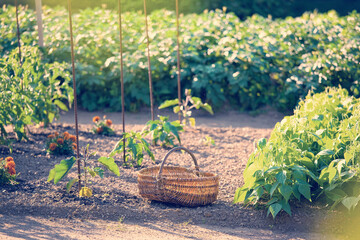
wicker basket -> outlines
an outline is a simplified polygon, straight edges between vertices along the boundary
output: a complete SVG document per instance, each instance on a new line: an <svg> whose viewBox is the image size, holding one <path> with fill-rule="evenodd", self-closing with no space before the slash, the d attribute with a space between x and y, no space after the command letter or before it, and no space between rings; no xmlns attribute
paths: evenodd
<svg viewBox="0 0 360 240"><path fill-rule="evenodd" d="M191 207L210 204L216 200L217 198L219 186L219 177L212 173L204 172L200 172L195 156L187 149L183 147L177 147L170 150L165 156L160 166L148 168L141 170L138 175L138 182L139 192L141 196L150 200L155 200L165 202L173 203L185 206ZM190 154L195 164L195 170L190 170L182 167L168 166L163 167L170 154L177 150L183 150Z"/></svg>

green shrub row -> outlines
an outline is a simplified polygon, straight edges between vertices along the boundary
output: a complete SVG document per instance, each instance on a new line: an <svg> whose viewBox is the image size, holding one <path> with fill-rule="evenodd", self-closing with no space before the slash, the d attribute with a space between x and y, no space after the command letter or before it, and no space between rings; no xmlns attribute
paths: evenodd
<svg viewBox="0 0 360 240"><path fill-rule="evenodd" d="M306 13L300 17L274 20L255 15L241 22L234 14L217 10L198 14L181 16L181 79L182 89L192 89L193 95L199 96L217 109L226 103L241 110L255 110L265 105L271 105L280 110L292 110L301 98L310 90L317 92L323 91L327 86L341 86L356 96L360 96L359 75L360 43L359 39L360 15L355 12L341 18L333 11L324 14ZM115 11L100 9L87 9L73 15L79 102L84 109L92 110L108 108L117 111L121 110L120 88L118 16ZM162 10L152 12L150 16L151 61L154 86L154 97L157 104L177 97L176 68L176 36L175 13ZM144 16L134 12L126 12L124 16L124 52L125 102L127 110L135 110L149 103ZM67 13L63 8L44 8L44 32L47 61L70 62L70 48ZM14 46L14 9L10 7L0 10L0 24L12 26L1 30L3 36L13 39L3 46L2 54L6 54L6 50ZM29 20L21 19L24 44L34 44L38 34L33 30L34 12L26 11L24 18ZM33 42L29 40L32 36Z"/></svg>
<svg viewBox="0 0 360 240"><path fill-rule="evenodd" d="M235 193L235 202L256 203L261 202L266 203L268 210L274 217L282 210L291 215L290 203L294 200L306 199L310 201L317 200L323 201L328 205L334 207L340 204L350 210L354 209L358 205L360 198L360 100L349 96L345 89L331 88L322 93L308 95L305 100L300 102L299 106L295 111L294 115L285 117L281 122L276 125L267 142L265 138L258 142L256 151L251 155L243 174L245 184Z"/></svg>

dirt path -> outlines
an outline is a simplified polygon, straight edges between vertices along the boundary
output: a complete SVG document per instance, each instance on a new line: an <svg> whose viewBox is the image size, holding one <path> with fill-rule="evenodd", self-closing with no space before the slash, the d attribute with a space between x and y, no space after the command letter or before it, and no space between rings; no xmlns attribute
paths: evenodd
<svg viewBox="0 0 360 240"><path fill-rule="evenodd" d="M122 221L84 220L45 219L40 217L6 216L0 214L0 239L5 239L9 240L22 239L30 240L34 239L85 240L96 240L115 239L128 240L141 239L145 240L168 239L176 240L187 239L202 239L211 240L228 239L228 240L259 239L265 240L280 239L329 239L319 234L313 233L301 233L297 232L283 233L279 233L269 230L246 228L237 227L233 228L216 226L200 225L193 225L192 223L186 222L179 224L173 224L165 222L152 222L140 225L138 224L126 223L126 219Z"/></svg>

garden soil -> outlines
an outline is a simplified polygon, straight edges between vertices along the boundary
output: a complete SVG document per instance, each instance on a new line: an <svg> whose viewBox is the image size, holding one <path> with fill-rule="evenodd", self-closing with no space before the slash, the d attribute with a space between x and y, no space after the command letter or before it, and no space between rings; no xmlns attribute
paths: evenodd
<svg viewBox="0 0 360 240"><path fill-rule="evenodd" d="M271 216L267 216L267 212L263 206L252 207L233 203L234 193L243 183L242 173L246 165L249 155L254 151L254 141L264 137L268 139L275 124L283 118L283 114L271 110L267 110L255 117L245 113L229 112L212 116L201 114L196 115L197 128L188 128L186 132L181 133L182 145L194 153L199 163L201 171L212 172L220 176L220 185L218 199L211 205L192 208L152 201L143 198L138 194L137 177L139 170L159 164L169 149L158 146L152 146L156 159L153 163L146 155L142 168L120 168L120 178L105 170L105 179L93 178L90 186L93 191L93 198L81 198L77 197L76 184L67 194L64 180L55 185L46 181L50 170L65 157L63 156L51 156L46 153L44 147L47 136L55 131L75 134L72 113L62 114L60 120L46 129L36 126L29 126L29 141L14 143L12 155L5 147L0 148L0 157L13 156L18 174L18 184L0 188L0 239L336 239L351 238L351 235L344 235L345 229L339 224L350 220L346 214L329 210L316 203L294 202L292 217L282 212L274 220ZM114 128L117 134L111 137L101 136L91 133L92 117L96 115L102 116L104 113L79 112L80 147L90 143L90 149L97 152L96 156L89 160L89 165L98 166L96 159L109 154L121 137L121 113L105 113L114 123ZM126 131L141 131L150 115L145 111L126 115ZM187 154L179 152L170 155L167 165L193 168L191 157ZM205 135L214 139L215 146L204 145ZM121 167L123 159L117 155L116 161ZM75 168L67 177L76 178Z"/></svg>

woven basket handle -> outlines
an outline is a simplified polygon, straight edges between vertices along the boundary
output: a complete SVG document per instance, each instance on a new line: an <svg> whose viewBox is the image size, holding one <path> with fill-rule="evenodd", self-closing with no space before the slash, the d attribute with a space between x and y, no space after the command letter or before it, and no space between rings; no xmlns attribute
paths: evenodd
<svg viewBox="0 0 360 240"><path fill-rule="evenodd" d="M183 150L190 154L194 162L196 171L199 171L199 167L196 159L194 154L191 151L184 147L180 146L181 147L176 147L170 150L165 156L160 167L159 172L157 178L159 180L161 178L163 167L165 163L165 162L171 153L177 150Z"/></svg>

